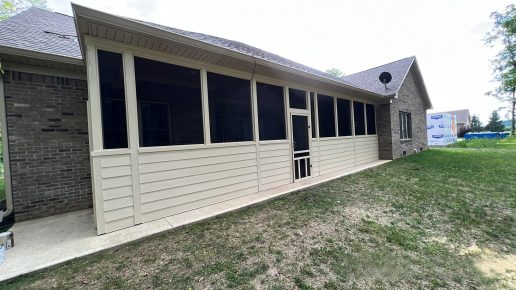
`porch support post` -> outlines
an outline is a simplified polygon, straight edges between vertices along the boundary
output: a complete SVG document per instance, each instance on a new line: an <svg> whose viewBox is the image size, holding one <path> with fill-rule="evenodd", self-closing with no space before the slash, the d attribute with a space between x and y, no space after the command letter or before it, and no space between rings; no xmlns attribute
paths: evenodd
<svg viewBox="0 0 516 290"><path fill-rule="evenodd" d="M124 54L124 80L125 84L126 106L127 125L128 133L129 147L131 159L132 186L133 194L134 224L139 224L143 222L142 218L141 203L141 190L140 185L139 162L138 157L139 137L137 101L134 62L134 58L132 53L126 51Z"/></svg>
<svg viewBox="0 0 516 290"><path fill-rule="evenodd" d="M88 43L86 45L86 58L88 86L88 123L90 147L90 160L92 184L94 219L97 228L97 232L99 235L105 233L104 206L102 194L102 187L100 174L101 168L100 160L91 154L102 150L103 146L100 94L98 72L96 47Z"/></svg>

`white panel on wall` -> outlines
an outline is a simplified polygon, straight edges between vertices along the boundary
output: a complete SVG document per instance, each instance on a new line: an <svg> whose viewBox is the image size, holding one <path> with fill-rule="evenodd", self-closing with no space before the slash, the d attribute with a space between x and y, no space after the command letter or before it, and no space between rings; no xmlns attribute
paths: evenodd
<svg viewBox="0 0 516 290"><path fill-rule="evenodd" d="M355 156L356 160L356 164L358 165L379 160L378 136L374 135L367 136L357 136L355 139L355 146L356 154Z"/></svg>
<svg viewBox="0 0 516 290"><path fill-rule="evenodd" d="M261 191L288 184L292 182L292 175L290 153L290 145L289 141L278 143L260 144L261 186Z"/></svg>
<svg viewBox="0 0 516 290"><path fill-rule="evenodd" d="M192 150L180 150L160 152L139 153L141 199L142 213L144 222L164 217L253 193L258 192L258 181L256 151L256 145L249 145L206 148L200 148Z"/></svg>
<svg viewBox="0 0 516 290"><path fill-rule="evenodd" d="M355 166L354 154L355 150L353 139L352 137L343 137L345 138L327 139L320 139L319 149L320 175L334 173L347 168Z"/></svg>

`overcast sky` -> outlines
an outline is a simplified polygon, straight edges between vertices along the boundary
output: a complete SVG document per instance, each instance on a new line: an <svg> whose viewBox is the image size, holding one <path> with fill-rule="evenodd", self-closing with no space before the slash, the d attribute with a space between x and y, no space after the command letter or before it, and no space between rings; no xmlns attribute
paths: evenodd
<svg viewBox="0 0 516 290"><path fill-rule="evenodd" d="M233 1L159 0L74 0L79 4L110 13L149 21L177 28L209 34L243 42L277 54L320 70L336 67L348 74L363 70L406 57L416 55L435 111L469 108L473 114L480 114L481 120L486 121L491 111L501 106L495 99L483 95L494 87L489 60L495 55L496 49L485 47L482 40L484 36L493 27L489 14L495 10L501 11L513 1L499 0L359 0L333 1L325 0L309 1L263 0L253 1L237 0ZM71 15L70 0L47 0L50 10Z"/></svg>

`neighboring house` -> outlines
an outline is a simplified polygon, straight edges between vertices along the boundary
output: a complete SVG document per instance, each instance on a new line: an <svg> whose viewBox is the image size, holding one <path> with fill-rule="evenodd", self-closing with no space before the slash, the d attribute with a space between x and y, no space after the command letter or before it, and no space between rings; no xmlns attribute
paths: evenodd
<svg viewBox="0 0 516 290"><path fill-rule="evenodd" d="M5 73L0 84L0 115L4 133L8 191L8 215L13 209L17 222L93 207L97 232L101 234L317 176L324 176L380 159L392 159L426 149L426 111L431 105L415 56L404 59L340 79L268 52L235 41L108 14L73 4L74 17L32 8L0 23L0 60ZM394 78L386 87L378 82L378 74L388 70Z"/></svg>
<svg viewBox="0 0 516 290"><path fill-rule="evenodd" d="M469 109L462 109L460 110L448 111L444 112L440 112L432 113L433 114L451 114L456 116L457 128L457 135L462 137L467 131L471 130L471 117Z"/></svg>

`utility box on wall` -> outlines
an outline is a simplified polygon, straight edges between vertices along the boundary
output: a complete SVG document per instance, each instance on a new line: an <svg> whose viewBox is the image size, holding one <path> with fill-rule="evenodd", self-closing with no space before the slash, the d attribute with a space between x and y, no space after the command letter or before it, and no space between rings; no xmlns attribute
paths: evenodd
<svg viewBox="0 0 516 290"><path fill-rule="evenodd" d="M457 129L456 116L452 114L440 113L436 114L427 114L427 128L428 146L445 146L457 142Z"/></svg>

